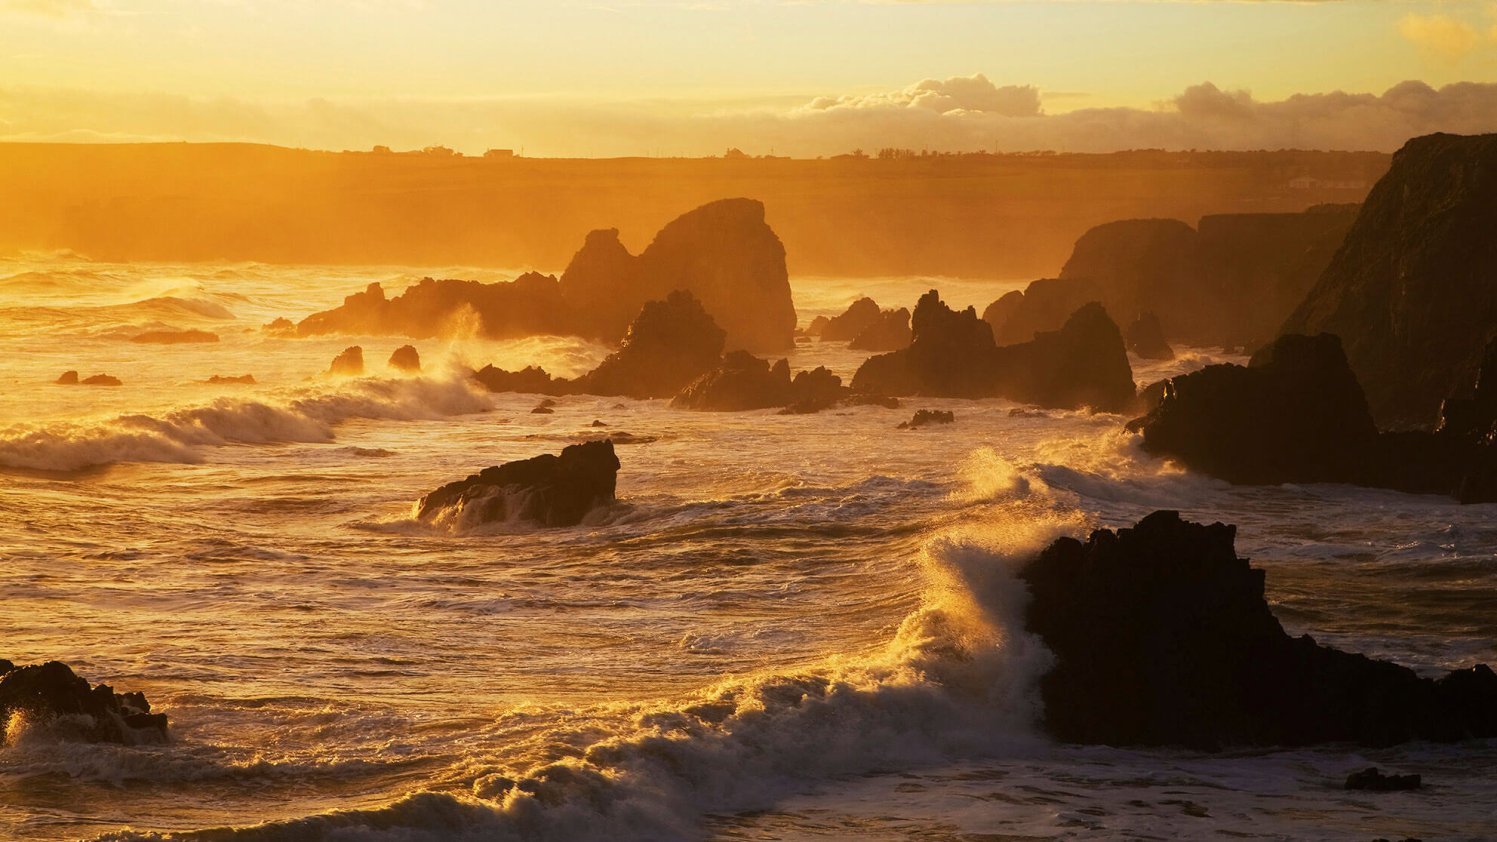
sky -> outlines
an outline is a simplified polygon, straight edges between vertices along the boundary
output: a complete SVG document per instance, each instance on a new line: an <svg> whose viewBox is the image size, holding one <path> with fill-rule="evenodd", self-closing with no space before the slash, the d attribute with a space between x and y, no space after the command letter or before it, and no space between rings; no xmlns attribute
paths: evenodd
<svg viewBox="0 0 1497 842"><path fill-rule="evenodd" d="M1193 0L1009 0L548 0L0 0L0 140L235 140L329 149L445 145L470 154L499 146L539 156L704 155L727 149L808 157L889 146L948 151L1053 149L1096 152L1117 148L1395 148L1412 133L1497 131L1497 0Z"/></svg>

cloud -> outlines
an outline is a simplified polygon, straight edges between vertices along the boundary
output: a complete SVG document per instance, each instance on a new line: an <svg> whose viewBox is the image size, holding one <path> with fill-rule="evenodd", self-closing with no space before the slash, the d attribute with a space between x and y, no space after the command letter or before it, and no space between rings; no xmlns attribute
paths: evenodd
<svg viewBox="0 0 1497 842"><path fill-rule="evenodd" d="M1443 14L1423 15L1410 13L1399 21L1399 32L1407 39L1425 50L1452 61L1460 61L1476 49L1483 39L1482 34L1469 22Z"/></svg>
<svg viewBox="0 0 1497 842"><path fill-rule="evenodd" d="M608 102L536 98L255 100L151 94L120 95L74 90L0 87L0 140L129 140L247 141L327 149L368 148L381 143L401 150L441 144L475 154L491 147L526 149L528 154L549 156L706 155L734 146L752 152L810 157L889 147L951 151L1109 151L1134 148L1395 150L1410 137L1440 131L1471 134L1497 131L1497 84L1462 82L1437 89L1417 80L1402 83L1382 93L1309 93L1265 102L1242 90L1225 90L1208 82L1190 86L1152 108L1093 108L1047 113L1042 92L1030 86L1000 86L980 75L927 81L883 92L742 103L667 101Z"/></svg>

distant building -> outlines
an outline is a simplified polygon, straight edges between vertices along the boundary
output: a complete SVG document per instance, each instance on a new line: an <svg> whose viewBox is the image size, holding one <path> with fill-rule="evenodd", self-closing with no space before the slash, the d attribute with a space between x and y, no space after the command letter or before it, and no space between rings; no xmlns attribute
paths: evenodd
<svg viewBox="0 0 1497 842"><path fill-rule="evenodd" d="M515 153L513 149L489 149L484 153L483 157L487 159L510 159L515 157Z"/></svg>

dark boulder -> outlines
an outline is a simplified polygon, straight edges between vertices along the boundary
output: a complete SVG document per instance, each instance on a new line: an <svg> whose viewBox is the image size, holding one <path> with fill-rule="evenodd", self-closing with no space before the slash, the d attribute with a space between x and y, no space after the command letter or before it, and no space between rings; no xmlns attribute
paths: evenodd
<svg viewBox="0 0 1497 842"><path fill-rule="evenodd" d="M672 398L688 384L717 366L722 356L725 333L691 293L679 290L670 293L665 300L646 303L630 326L619 350L605 358L597 368L574 381L572 388L579 393L610 396L621 395L639 398Z"/></svg>
<svg viewBox="0 0 1497 842"><path fill-rule="evenodd" d="M790 403L792 382L788 362L782 359L773 365L744 351L733 351L726 355L721 364L692 382L672 400L672 407L699 410L724 411L740 411L784 406Z"/></svg>
<svg viewBox="0 0 1497 842"><path fill-rule="evenodd" d="M1175 353L1166 340L1158 318L1150 312L1139 315L1124 332L1127 349L1142 359L1169 361L1175 359Z"/></svg>
<svg viewBox="0 0 1497 842"><path fill-rule="evenodd" d="M1399 775L1384 774L1377 767L1371 767L1349 774L1345 781L1344 790L1383 792L1416 790L1422 787L1422 778L1419 774Z"/></svg>
<svg viewBox="0 0 1497 842"><path fill-rule="evenodd" d="M1416 739L1446 741L1497 736L1497 675L1483 665L1431 681L1404 667L1320 646L1308 636L1294 638L1285 633L1264 599L1265 574L1234 553L1235 527L1187 523L1175 512L1156 512L1129 529L1095 531L1085 543L1071 538L1058 539L1018 572L1031 594L1026 623L1055 656L1055 665L1040 681L1045 728L1059 740L1110 745L1177 745L1210 750L1231 746L1295 746L1334 741L1384 746Z"/></svg>
<svg viewBox="0 0 1497 842"><path fill-rule="evenodd" d="M1293 314L1283 324L1283 333L1331 332L1340 336L1352 367L1362 383L1375 418L1383 425L1433 426L1442 400L1471 383L1482 361L1484 350L1497 333L1497 228L1497 134L1466 137L1438 134L1412 139L1393 157L1390 169L1373 188L1339 250Z"/></svg>
<svg viewBox="0 0 1497 842"><path fill-rule="evenodd" d="M810 414L829 408L848 398L849 390L842 385L841 378L823 366L814 369L797 372L791 383L790 403L780 414Z"/></svg>
<svg viewBox="0 0 1497 842"><path fill-rule="evenodd" d="M830 319L822 326L819 335L823 341L851 341L878 321L882 312L878 304L872 298L862 297L855 301L841 314Z"/></svg>
<svg viewBox="0 0 1497 842"><path fill-rule="evenodd" d="M614 502L619 463L611 440L600 440L566 446L559 455L547 454L488 468L463 480L445 485L422 498L416 506L417 517L424 521L469 527L492 522L525 521L548 527L575 526L594 508Z"/></svg>
<svg viewBox="0 0 1497 842"><path fill-rule="evenodd" d="M392 354L387 363L388 367L400 371L416 373L421 371L421 363L419 353L413 345L405 345L396 349Z"/></svg>
<svg viewBox="0 0 1497 842"><path fill-rule="evenodd" d="M513 372L488 365L474 373L473 378L489 391L498 393L511 392L534 394L558 395L570 393L570 382L564 379L553 378L550 374L540 367L532 366Z"/></svg>
<svg viewBox="0 0 1497 842"><path fill-rule="evenodd" d="M955 419L954 413L950 411L934 410L922 410L917 411L909 421L901 422L896 428L901 429L916 429L927 426L953 423Z"/></svg>
<svg viewBox="0 0 1497 842"><path fill-rule="evenodd" d="M910 348L869 358L856 372L852 386L855 391L886 395L919 395L966 398L999 397L1056 408L1091 408L1103 411L1124 411L1134 406L1135 388L1120 331L1099 305L1091 304L1077 309L1060 330L1040 334L1027 343L997 347L991 329L971 307L961 312L952 311L933 290L922 297L912 318L913 338Z"/></svg>
<svg viewBox="0 0 1497 842"><path fill-rule="evenodd" d="M1497 417L1497 374L1482 378L1473 397L1448 400L1449 420L1436 432L1378 432L1361 389L1335 336L1323 334L1313 337L1286 335L1254 354L1248 366L1214 365L1167 381L1164 396L1144 416L1129 423L1129 429L1142 433L1144 450L1178 460L1185 466L1235 483L1336 482L1455 496L1461 502L1497 502L1497 449L1491 437Z"/></svg>
<svg viewBox="0 0 1497 842"><path fill-rule="evenodd" d="M363 353L361 346L350 346L334 358L327 373L330 375L359 376L364 373Z"/></svg>
<svg viewBox="0 0 1497 842"><path fill-rule="evenodd" d="M52 661L37 665L16 667L8 661L0 661L0 721L7 721L16 714L47 724L57 732L82 741L134 744L166 741L167 735L167 717L163 714L153 714L149 703L142 693L116 693L107 684L92 686L64 663Z"/></svg>
<svg viewBox="0 0 1497 842"><path fill-rule="evenodd" d="M910 325L911 315L906 308L881 312L880 316L849 342L849 349L882 352L901 350L908 347L912 341L913 335Z"/></svg>

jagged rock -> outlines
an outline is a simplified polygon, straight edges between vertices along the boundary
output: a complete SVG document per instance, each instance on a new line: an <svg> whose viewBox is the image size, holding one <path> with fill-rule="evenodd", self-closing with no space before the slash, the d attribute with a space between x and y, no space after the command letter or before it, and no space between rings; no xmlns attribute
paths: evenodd
<svg viewBox="0 0 1497 842"><path fill-rule="evenodd" d="M556 395L567 394L570 387L569 381L554 378L542 368L532 365L516 372L511 372L488 365L474 373L473 378L491 392L509 392Z"/></svg>
<svg viewBox="0 0 1497 842"><path fill-rule="evenodd" d="M235 376L212 375L206 382L211 385L255 385L256 381L253 375L245 374L247 375Z"/></svg>
<svg viewBox="0 0 1497 842"><path fill-rule="evenodd" d="M1483 351L1497 333L1497 232L1497 134L1466 137L1438 134L1412 139L1393 157L1390 169L1373 188L1340 249L1294 313L1283 323L1283 333L1331 332L1341 336L1351 366L1364 386L1374 416L1382 425L1433 425L1442 400L1471 383L1482 361Z"/></svg>
<svg viewBox="0 0 1497 842"><path fill-rule="evenodd" d="M934 410L922 410L917 411L911 420L898 424L897 429L915 429L926 426L941 424L952 424L955 419L954 413L950 411Z"/></svg>
<svg viewBox="0 0 1497 842"><path fill-rule="evenodd" d="M117 387L122 385L122 381L118 378L107 374L96 374L80 381L81 385Z"/></svg>
<svg viewBox="0 0 1497 842"><path fill-rule="evenodd" d="M662 299L676 289L691 292L724 331L727 348L762 352L779 351L793 346L796 322L783 246L766 222L763 203L748 199L728 199L706 204L670 222L638 257L631 256L618 239L617 230L593 231L561 278L561 288L568 305L581 319L583 334L614 342L647 301Z"/></svg>
<svg viewBox="0 0 1497 842"><path fill-rule="evenodd" d="M193 344L216 343L220 341L219 335L211 332L194 329L175 331L150 331L133 336L130 341L145 344Z"/></svg>
<svg viewBox="0 0 1497 842"><path fill-rule="evenodd" d="M724 344L724 332L691 293L679 290L670 293L665 300L646 303L630 326L620 349L603 360L597 368L574 381L574 391L596 395L623 395L638 398L656 398L673 397L689 383L715 367L721 358Z"/></svg>
<svg viewBox="0 0 1497 842"><path fill-rule="evenodd" d="M823 332L830 321L826 316L818 315L812 319L805 331L806 336L821 338Z"/></svg>
<svg viewBox="0 0 1497 842"><path fill-rule="evenodd" d="M884 352L900 350L909 347L913 336L910 324L911 314L906 308L881 312L878 318L855 337L849 344L849 349Z"/></svg>
<svg viewBox="0 0 1497 842"><path fill-rule="evenodd" d="M150 704L142 693L116 693L107 685L92 686L65 664L55 661L34 665L17 667L8 661L0 660L0 722L8 721L13 715L20 714L35 721L44 722L58 732L83 741L134 744L165 741L167 737L167 717L163 714L152 714Z"/></svg>
<svg viewBox="0 0 1497 842"><path fill-rule="evenodd" d="M1121 334L1099 305L1091 304L1076 310L1061 330L1039 335L1030 342L1000 347L995 344L991 328L970 307L959 313L949 309L934 290L921 297L912 319L913 341L908 349L869 358L857 371L852 384L854 391L887 395L919 395L966 398L1000 397L1057 408L1091 408L1104 411L1123 411L1134 406L1135 389Z"/></svg>
<svg viewBox="0 0 1497 842"><path fill-rule="evenodd" d="M54 382L59 385L78 385L80 382L78 371L74 370L70 370L65 372Z"/></svg>
<svg viewBox="0 0 1497 842"><path fill-rule="evenodd" d="M333 360L327 373L331 375L359 376L364 373L363 353L361 346L350 346L338 355Z"/></svg>
<svg viewBox="0 0 1497 842"><path fill-rule="evenodd" d="M1497 736L1497 675L1483 664L1431 681L1401 666L1323 647L1307 636L1293 638L1285 633L1264 599L1265 574L1235 555L1233 526L1184 523L1176 512L1155 512L1130 529L1098 530L1085 543L1071 538L1058 539L1018 572L1031 594L1026 623L1055 656L1055 665L1040 681L1045 729L1063 741L1112 745L1178 745L1211 750L1234 745L1293 746L1336 741L1382 746L1418 739L1444 741Z"/></svg>
<svg viewBox="0 0 1497 842"><path fill-rule="evenodd" d="M417 349L411 345L405 345L396 349L392 354L387 363L389 367L400 371L411 372L421 372L421 362Z"/></svg>
<svg viewBox="0 0 1497 842"><path fill-rule="evenodd" d="M1144 450L1180 461L1185 466L1235 483L1336 482L1451 495L1464 502L1497 501L1497 453L1490 436L1497 413L1497 359L1477 397L1450 402L1452 420L1437 433L1409 432L1379 433L1337 337L1323 333L1315 338L1288 334L1255 353L1248 366L1214 365L1168 381L1163 398L1144 416L1129 423L1129 429L1142 432Z"/></svg>
<svg viewBox="0 0 1497 842"><path fill-rule="evenodd" d="M1344 786L1346 790L1383 792L1415 790L1422 787L1422 776L1417 774L1401 775L1388 775L1383 773L1376 767L1369 768L1352 773L1347 776Z"/></svg>
<svg viewBox="0 0 1497 842"><path fill-rule="evenodd" d="M416 517L428 522L470 526L493 522L522 520L549 527L575 526L594 508L614 502L619 463L611 439L565 446L560 455L547 454L486 469L463 480L445 485L422 498L416 506Z"/></svg>
<svg viewBox="0 0 1497 842"><path fill-rule="evenodd" d="M824 410L842 401L848 397L849 390L842 386L841 378L823 366L814 369L797 372L791 384L790 403L780 414L810 414Z"/></svg>
<svg viewBox="0 0 1497 842"><path fill-rule="evenodd" d="M851 341L878 321L882 312L874 299L862 297L852 303L843 313L828 320L820 330L820 338L825 341Z"/></svg>
<svg viewBox="0 0 1497 842"><path fill-rule="evenodd" d="M476 281L424 279L390 300L379 283L370 283L365 291L348 296L340 307L309 316L296 326L299 336L331 334L380 335L403 335L419 339L432 338L448 333L474 332L489 338L510 338L541 334L564 334L574 332L556 278L531 272L507 283L484 284Z"/></svg>
<svg viewBox="0 0 1497 842"><path fill-rule="evenodd" d="M672 400L672 407L699 410L726 411L741 411L784 406L791 402L792 383L788 361L781 359L773 365L744 351L733 351L726 355L721 364L692 382Z"/></svg>
<svg viewBox="0 0 1497 842"><path fill-rule="evenodd" d="M1155 360L1174 360L1175 353L1166 340L1158 318L1151 312L1139 315L1124 332L1126 344L1129 350L1141 358Z"/></svg>

